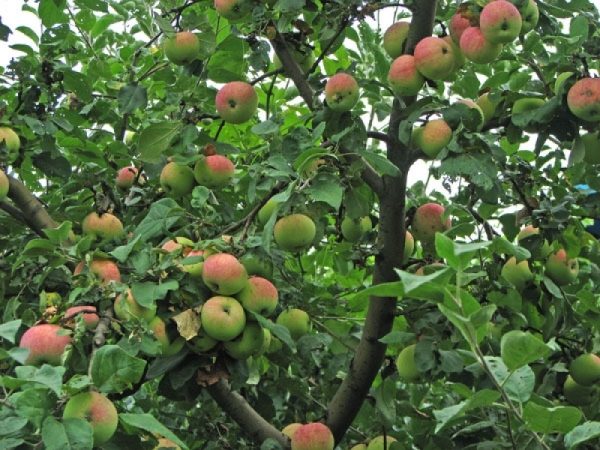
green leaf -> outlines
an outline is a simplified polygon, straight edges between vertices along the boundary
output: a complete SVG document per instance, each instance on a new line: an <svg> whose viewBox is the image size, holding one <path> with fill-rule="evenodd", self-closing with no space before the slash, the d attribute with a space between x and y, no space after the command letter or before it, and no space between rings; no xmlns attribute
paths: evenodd
<svg viewBox="0 0 600 450"><path fill-rule="evenodd" d="M344 192L339 179L334 175L322 173L324 174L318 174L312 181L309 191L310 196L316 201L324 202L336 209L340 208Z"/></svg>
<svg viewBox="0 0 600 450"><path fill-rule="evenodd" d="M565 447L569 449L575 448L576 446L580 444L596 438L600 437L600 422L592 421L588 421L583 424L576 427L566 434L564 440Z"/></svg>
<svg viewBox="0 0 600 450"><path fill-rule="evenodd" d="M501 356L508 369L512 371L537 360L547 356L551 353L551 349L541 340L530 333L517 330L512 330L502 336L501 343Z"/></svg>
<svg viewBox="0 0 600 450"><path fill-rule="evenodd" d="M184 449L188 449L187 445L183 442L173 433L150 414L138 414L124 413L118 415L121 422L128 426L136 428L163 436L172 441Z"/></svg>
<svg viewBox="0 0 600 450"><path fill-rule="evenodd" d="M453 420L463 416L467 411L492 405L495 402L502 396L498 391L487 389L475 392L472 397L458 404L447 407L441 410L434 411L434 415L438 423L436 424L435 433L437 433Z"/></svg>
<svg viewBox="0 0 600 450"><path fill-rule="evenodd" d="M145 241L169 233L170 228L184 216L184 210L178 205L176 201L170 198L164 198L152 204L148 213L144 219L138 225L134 232L134 236L141 236L141 240Z"/></svg>
<svg viewBox="0 0 600 450"><path fill-rule="evenodd" d="M567 433L573 429L581 420L583 416L582 412L577 408L572 406L561 406L549 408L539 405L530 401L525 406L523 412L523 416L528 425L533 431L545 434L556 433Z"/></svg>
<svg viewBox="0 0 600 450"><path fill-rule="evenodd" d="M93 447L93 431L90 423L82 419L67 419L62 423L51 417L47 417L44 421L42 429L42 437L44 444L44 448L48 450L91 450Z"/></svg>
<svg viewBox="0 0 600 450"><path fill-rule="evenodd" d="M262 136L279 133L279 125L271 120L266 120L253 126L251 131L255 134Z"/></svg>
<svg viewBox="0 0 600 450"><path fill-rule="evenodd" d="M396 422L396 392L397 390L395 381L392 378L388 377L374 390L375 405L377 409L381 414L386 423L390 426Z"/></svg>
<svg viewBox="0 0 600 450"><path fill-rule="evenodd" d="M141 132L139 139L138 146L140 150L140 157L142 161L152 163L160 161L162 155L169 147L174 138L180 133L183 128L183 124L179 122L161 122L159 123L151 124Z"/></svg>
<svg viewBox="0 0 600 450"><path fill-rule="evenodd" d="M532 369L528 366L524 366L514 372L510 372L500 357L485 357L486 362L497 381L504 389L511 400L523 403L529 400L535 386L535 375Z"/></svg>
<svg viewBox="0 0 600 450"><path fill-rule="evenodd" d="M118 103L120 112L124 114L128 114L139 108L145 108L148 100L147 95L147 91L145 87L141 86L136 83L132 83L123 87L118 94Z"/></svg>
<svg viewBox="0 0 600 450"><path fill-rule="evenodd" d="M76 94L78 98L84 102L91 102L93 98L92 95L92 86L88 78L84 74L70 70L63 70L63 81L65 89Z"/></svg>
<svg viewBox="0 0 600 450"><path fill-rule="evenodd" d="M398 176L400 172L399 168L386 158L376 153L363 149L359 148L357 152L362 157L381 175Z"/></svg>
<svg viewBox="0 0 600 450"><path fill-rule="evenodd" d="M140 381L144 373L146 362L142 359L131 356L117 345L105 345L95 352L91 362L91 376L95 386L102 392L109 393L115 392L119 393L131 387Z"/></svg>
<svg viewBox="0 0 600 450"><path fill-rule="evenodd" d="M61 223L58 227L54 228L47 228L43 230L48 238L53 244L57 245L67 240L72 230L72 222L66 221Z"/></svg>
<svg viewBox="0 0 600 450"><path fill-rule="evenodd" d="M284 343L294 352L296 352L296 345L290 334L288 329L286 327L277 324L272 321L265 318L261 314L252 313L254 317L261 327L269 330L273 335L279 339Z"/></svg>
<svg viewBox="0 0 600 450"><path fill-rule="evenodd" d="M0 337L7 340L11 343L15 343L16 336L22 323L22 320L18 319L0 325Z"/></svg>
<svg viewBox="0 0 600 450"><path fill-rule="evenodd" d="M49 28L56 24L68 22L68 17L65 12L66 0L40 0L38 8L38 14L44 26Z"/></svg>
<svg viewBox="0 0 600 450"><path fill-rule="evenodd" d="M19 417L3 417L2 422L2 427L0 427L0 436L4 436L13 434L17 432L26 426L28 422L27 419ZM1 445L0 443L0 448L2 448Z"/></svg>
<svg viewBox="0 0 600 450"><path fill-rule="evenodd" d="M66 368L61 366L52 366L44 363L41 367L25 366L20 366L15 368L15 372L18 378L24 380L41 384L47 387L58 395L62 393L63 378Z"/></svg>
<svg viewBox="0 0 600 450"><path fill-rule="evenodd" d="M153 307L156 300L161 300L165 298L169 291L173 291L179 289L179 283L175 280L169 280L158 284L151 282L140 282L132 284L132 290L133 296L140 305L147 308Z"/></svg>

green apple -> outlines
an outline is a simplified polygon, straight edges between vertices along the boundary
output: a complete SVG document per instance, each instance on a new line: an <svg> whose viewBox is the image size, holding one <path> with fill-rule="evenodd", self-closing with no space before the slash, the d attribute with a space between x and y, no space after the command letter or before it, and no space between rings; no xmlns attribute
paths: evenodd
<svg viewBox="0 0 600 450"><path fill-rule="evenodd" d="M395 59L391 65L388 73L387 80L390 87L396 96L413 96L417 95L425 83L425 79L421 73L417 70L414 55L402 55Z"/></svg>
<svg viewBox="0 0 600 450"><path fill-rule="evenodd" d="M118 413L113 403L105 396L97 392L91 391L78 394L72 397L67 402L63 414L63 419L83 419L89 422L92 428L94 446L98 446L110 440L117 428L118 424Z"/></svg>
<svg viewBox="0 0 600 450"><path fill-rule="evenodd" d="M385 436L381 435L376 437L370 441L367 447L366 446L367 450L384 450L384 448L389 449L392 443L398 440L391 436Z"/></svg>
<svg viewBox="0 0 600 450"><path fill-rule="evenodd" d="M332 110L340 112L350 111L357 103L359 99L359 87L357 82L351 75L344 73L337 73L328 80L325 87L325 95L328 107Z"/></svg>
<svg viewBox="0 0 600 450"><path fill-rule="evenodd" d="M577 406L585 406L591 404L595 400L596 390L592 387L579 385L569 374L565 380L563 387L563 393L568 402Z"/></svg>
<svg viewBox="0 0 600 450"><path fill-rule="evenodd" d="M212 188L220 188L229 184L234 175L235 166L226 156L216 154L203 157L198 160L194 168L194 175L196 182L200 185Z"/></svg>
<svg viewBox="0 0 600 450"><path fill-rule="evenodd" d="M481 31L487 40L494 44L501 44L511 42L517 38L521 32L522 26L522 17L517 7L508 1L504 0L496 0L487 4L480 13L480 27Z"/></svg>
<svg viewBox="0 0 600 450"><path fill-rule="evenodd" d="M127 289L127 296L120 295L116 297L113 308L116 316L118 318L125 321L131 320L135 318L139 320L150 321L156 316L156 305L149 307L144 307L137 302L133 296L131 289Z"/></svg>
<svg viewBox="0 0 600 450"><path fill-rule="evenodd" d="M230 341L224 343L224 347L226 351L232 358L241 360L249 358L251 356L257 356L263 350L266 338L266 334L261 326L254 322L250 323L247 323L241 335Z"/></svg>
<svg viewBox="0 0 600 450"><path fill-rule="evenodd" d="M333 434L327 426L319 422L315 422L302 425L296 429L291 439L291 450L334 450L335 442Z"/></svg>
<svg viewBox="0 0 600 450"><path fill-rule="evenodd" d="M403 254L403 263L406 264L414 252L415 247L414 238L412 234L407 230L405 233L404 251Z"/></svg>
<svg viewBox="0 0 600 450"><path fill-rule="evenodd" d="M104 213L100 216L97 212L92 212L85 217L82 222L82 230L83 234L92 236L97 239L106 240L115 240L124 236L124 230L122 222L117 217L110 213Z"/></svg>
<svg viewBox="0 0 600 450"><path fill-rule="evenodd" d="M356 242L360 240L366 233L372 229L372 222L369 216L365 216L358 219L354 219L347 216L342 220L341 227L341 231L344 239L350 242Z"/></svg>
<svg viewBox="0 0 600 450"><path fill-rule="evenodd" d="M182 197L191 193L195 185L194 173L190 167L172 162L165 165L160 174L160 185L167 194L177 198Z"/></svg>
<svg viewBox="0 0 600 450"><path fill-rule="evenodd" d="M194 33L186 31L176 33L176 35L167 38L164 42L164 49L166 57L173 63L177 65L188 65L200 56L200 42L198 38Z"/></svg>
<svg viewBox="0 0 600 450"><path fill-rule="evenodd" d="M600 357L591 353L583 354L574 359L569 366L569 371L571 376L576 383L583 386L591 386L600 381Z"/></svg>
<svg viewBox="0 0 600 450"><path fill-rule="evenodd" d="M206 301L203 305L201 311L201 326L205 333L210 337L219 341L231 341L241 334L246 325L246 316L242 305L234 298L222 296L215 296Z"/></svg>
<svg viewBox="0 0 600 450"><path fill-rule="evenodd" d="M412 225L412 231L414 238L421 242L424 250L429 253L435 253L435 234L438 232L442 233L451 228L451 218L443 219L445 213L445 209L442 205L435 203L427 203L418 207L413 218Z"/></svg>
<svg viewBox="0 0 600 450"><path fill-rule="evenodd" d="M200 329L197 335L188 342L190 348L195 352L200 353L204 353L209 351L213 349L219 342L206 334L203 329Z"/></svg>
<svg viewBox="0 0 600 450"><path fill-rule="evenodd" d="M522 19L522 23L521 34L525 34L534 29L537 24L539 20L539 9L535 1L536 0L526 0L524 5L520 7L520 12Z"/></svg>
<svg viewBox="0 0 600 450"><path fill-rule="evenodd" d="M410 383L415 382L420 379L421 375L420 371L417 368L414 355L415 356L416 344L413 344L406 347L400 352L396 361L396 365L399 377L403 382Z"/></svg>
<svg viewBox="0 0 600 450"><path fill-rule="evenodd" d="M271 261L258 255L254 253L246 253L240 258L240 262L244 265L249 276L254 275L269 279L273 276L273 265Z"/></svg>
<svg viewBox="0 0 600 450"><path fill-rule="evenodd" d="M287 328L292 338L296 340L308 333L310 329L310 319L308 314L305 311L295 308L283 310L276 319L276 323Z"/></svg>
<svg viewBox="0 0 600 450"><path fill-rule="evenodd" d="M507 281L515 287L518 291L522 291L529 282L533 280L534 276L529 267L528 261L526 260L519 262L513 255L503 266L501 272L501 276Z"/></svg>
<svg viewBox="0 0 600 450"><path fill-rule="evenodd" d="M4 200L7 196L9 191L9 180L5 173L0 168L0 201Z"/></svg>
<svg viewBox="0 0 600 450"><path fill-rule="evenodd" d="M296 430L303 425L300 423L293 423L286 425L281 431L282 433L291 439Z"/></svg>
<svg viewBox="0 0 600 450"><path fill-rule="evenodd" d="M462 32L460 40L460 48L464 56L468 59L478 64L488 64L496 60L502 51L503 47L501 43L493 43L487 40L479 27L472 26L467 28Z"/></svg>
<svg viewBox="0 0 600 450"><path fill-rule="evenodd" d="M383 47L384 49L392 59L398 58L403 52L403 48L407 38L410 25L410 23L406 21L401 21L395 23L388 27L383 36Z"/></svg>
<svg viewBox="0 0 600 450"><path fill-rule="evenodd" d="M579 271L579 264L577 258L568 258L566 251L563 248L548 257L545 268L547 276L560 286L566 285L572 283L577 279Z"/></svg>
<svg viewBox="0 0 600 450"><path fill-rule="evenodd" d="M271 198L262 206L258 212L257 216L260 224L264 226L268 221L272 215L279 204L278 201Z"/></svg>
<svg viewBox="0 0 600 450"><path fill-rule="evenodd" d="M424 126L417 128L413 131L412 139L414 143L428 158L433 159L450 143L453 135L452 129L448 125L446 121L442 119L435 119L427 122Z"/></svg>
<svg viewBox="0 0 600 450"><path fill-rule="evenodd" d="M442 80L447 78L456 70L454 53L451 45L441 37L429 36L420 40L415 47L414 52L414 59L417 70L427 79L436 80Z"/></svg>
<svg viewBox="0 0 600 450"><path fill-rule="evenodd" d="M586 121L592 122L596 122L600 121L600 78L583 78L576 82L569 90L567 97L567 103L570 111L577 117Z"/></svg>
<svg viewBox="0 0 600 450"><path fill-rule="evenodd" d="M216 109L221 118L226 122L234 124L240 124L249 121L257 111L258 103L258 96L253 86L245 82L237 81L226 83L218 92L215 99Z"/></svg>
<svg viewBox="0 0 600 450"><path fill-rule="evenodd" d="M316 235L316 226L311 218L303 214L292 214L279 219L274 226L274 236L276 244L283 250L294 252L299 252L303 250L307 250L311 245Z"/></svg>

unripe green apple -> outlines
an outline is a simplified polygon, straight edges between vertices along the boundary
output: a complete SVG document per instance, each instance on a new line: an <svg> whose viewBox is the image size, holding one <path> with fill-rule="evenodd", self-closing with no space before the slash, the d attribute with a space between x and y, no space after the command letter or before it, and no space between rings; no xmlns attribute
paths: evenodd
<svg viewBox="0 0 600 450"><path fill-rule="evenodd" d="M286 425L281 431L284 435L288 436L291 439L296 430L303 425L300 423L293 423Z"/></svg>
<svg viewBox="0 0 600 450"><path fill-rule="evenodd" d="M420 378L421 374L417 368L414 356L416 348L416 344L413 344L406 347L400 352L396 361L396 365L398 372L399 378L404 382L409 383L416 382Z"/></svg>
<svg viewBox="0 0 600 450"><path fill-rule="evenodd" d="M0 201L4 200L7 197L9 189L9 182L8 178L4 172L0 168Z"/></svg>
<svg viewBox="0 0 600 450"><path fill-rule="evenodd" d="M311 245L316 235L316 227L311 218L303 214L293 214L282 218L277 221L274 227L274 237L277 244L282 250L293 252L297 252L308 249Z"/></svg>
<svg viewBox="0 0 600 450"><path fill-rule="evenodd" d="M202 270L202 278L207 287L214 292L226 296L235 294L241 291L246 285L248 281L248 276L245 268L235 256L224 253L219 253L206 257Z"/></svg>
<svg viewBox="0 0 600 450"><path fill-rule="evenodd" d="M91 330L95 329L100 319L97 313L96 307L92 305L84 305L82 306L75 306L68 308L65 312L64 316L64 320L73 322L77 317L81 316L87 330Z"/></svg>
<svg viewBox="0 0 600 450"><path fill-rule="evenodd" d="M137 302L133 296L131 289L128 289L126 297L122 294L116 297L113 307L116 317L122 320L127 321L135 318L139 320L151 321L156 316L156 304L149 308L141 305Z"/></svg>
<svg viewBox="0 0 600 450"><path fill-rule="evenodd" d="M412 234L407 230L405 233L404 251L403 254L403 262L404 264L408 262L409 258L411 257L414 252L415 247L414 238Z"/></svg>
<svg viewBox="0 0 600 450"><path fill-rule="evenodd" d="M164 49L166 57L173 63L177 65L185 65L189 64L199 57L200 53L200 42L197 36L191 32L184 31L176 33L177 34L164 40Z"/></svg>
<svg viewBox="0 0 600 450"><path fill-rule="evenodd" d="M273 265L269 259L262 258L257 255L253 253L246 253L240 258L240 262L244 265L249 276L256 275L268 279L272 277L273 273Z"/></svg>
<svg viewBox="0 0 600 450"><path fill-rule="evenodd" d="M522 27L522 19L519 11L511 2L504 0L496 0L487 4L480 13L480 29L487 40L493 44L500 44L510 42L517 38L521 31Z"/></svg>
<svg viewBox="0 0 600 450"><path fill-rule="evenodd" d="M531 225L529 225L522 228L517 235L517 240L518 244L526 242L530 236L540 235L540 229ZM543 258L547 257L550 253L552 249L548 242L545 239L540 250L540 256Z"/></svg>
<svg viewBox="0 0 600 450"><path fill-rule="evenodd" d="M335 442L333 434L327 426L319 422L315 422L302 425L294 432L291 441L291 450L334 450Z"/></svg>
<svg viewBox="0 0 600 450"><path fill-rule="evenodd" d="M414 56L410 55L402 55L394 60L391 64L387 79L390 87L396 96L413 96L417 95L425 83L425 79L423 76L417 69Z"/></svg>
<svg viewBox="0 0 600 450"><path fill-rule="evenodd" d="M482 128L485 121L485 117L484 113L477 103L470 99L461 99L457 101L457 102L465 105L470 108L476 110L480 118L478 125L475 127L478 131Z"/></svg>
<svg viewBox="0 0 600 450"><path fill-rule="evenodd" d="M283 310L276 319L276 323L287 328L292 338L296 340L308 333L310 329L310 319L308 314L305 311L295 308Z"/></svg>
<svg viewBox="0 0 600 450"><path fill-rule="evenodd" d="M215 296L206 301L203 305L201 311L201 322L202 328L208 336L219 341L231 341L242 333L246 324L246 316L242 306L235 298L220 296Z"/></svg>
<svg viewBox="0 0 600 450"><path fill-rule="evenodd" d="M235 166L226 156L216 154L203 157L197 161L194 170L194 175L196 182L200 185L212 188L220 188L230 183L235 171Z"/></svg>
<svg viewBox="0 0 600 450"><path fill-rule="evenodd" d="M518 291L522 291L524 288L534 277L531 271L527 259L518 263L516 257L513 256L505 263L501 271L501 276L507 281L515 287Z"/></svg>
<svg viewBox="0 0 600 450"><path fill-rule="evenodd" d="M204 353L209 351L215 347L218 343L218 341L207 335L204 330L200 329L197 336L188 341L190 348L194 351L200 353Z"/></svg>
<svg viewBox="0 0 600 450"><path fill-rule="evenodd" d="M366 444L360 443L362 444L357 444L350 448L352 449L349 450L367 450L368 448Z"/></svg>
<svg viewBox="0 0 600 450"><path fill-rule="evenodd" d="M280 203L272 198L270 198L258 212L257 216L260 224L264 226L268 221L276 208Z"/></svg>
<svg viewBox="0 0 600 450"><path fill-rule="evenodd" d="M92 236L96 239L109 240L115 240L121 238L124 234L123 224L117 217L110 213L104 213L100 216L97 212L92 212L86 216L82 222L82 230L83 234Z"/></svg>
<svg viewBox="0 0 600 450"><path fill-rule="evenodd" d="M344 73L337 73L328 80L325 87L325 95L328 107L332 110L340 112L350 111L357 103L359 99L359 87L357 82L351 75Z"/></svg>
<svg viewBox="0 0 600 450"><path fill-rule="evenodd" d="M476 99L476 103L480 108L483 113L484 117L484 123L488 123L495 114L499 101L492 101L489 97L489 93L484 93Z"/></svg>
<svg viewBox="0 0 600 450"><path fill-rule="evenodd" d="M117 264L109 260L101 259L95 259L90 262L89 269L90 272L100 279L102 285L115 281L116 283L121 281L120 271ZM85 267L85 264L82 260L75 268L73 273L75 276L81 273Z"/></svg>
<svg viewBox="0 0 600 450"><path fill-rule="evenodd" d="M600 132L595 132L593 133L588 133L580 137L582 143L584 147L584 161L589 164L600 164Z"/></svg>
<svg viewBox="0 0 600 450"><path fill-rule="evenodd" d="M576 280L579 272L579 264L577 258L568 258L566 251L562 248L548 257L545 267L547 276L553 280L559 286L570 284Z"/></svg>
<svg viewBox="0 0 600 450"><path fill-rule="evenodd" d="M360 240L366 233L372 229L372 222L369 216L365 216L358 219L354 219L346 216L343 220L341 224L341 231L344 239L350 242L356 242Z"/></svg>
<svg viewBox="0 0 600 450"><path fill-rule="evenodd" d="M409 32L410 23L406 21L401 21L393 24L386 30L383 36L383 47L390 57L394 59L402 55L405 42Z"/></svg>
<svg viewBox="0 0 600 450"><path fill-rule="evenodd" d="M161 347L161 352L163 356L171 356L179 352L185 343L185 340L180 336L173 340L172 342L168 335L165 322L160 317L156 316L151 320L149 321L148 326L154 337L159 343Z"/></svg>
<svg viewBox="0 0 600 450"><path fill-rule="evenodd" d="M600 78L583 78L575 83L569 90L567 97L567 103L570 111L577 117L586 121L595 122L600 121Z"/></svg>
<svg viewBox="0 0 600 450"><path fill-rule="evenodd" d="M74 418L87 420L92 426L94 446L97 446L106 442L114 435L118 425L118 413L113 403L104 395L93 391L78 394L72 397L67 402L63 414L63 419L70 419Z"/></svg>
<svg viewBox="0 0 600 450"><path fill-rule="evenodd" d="M520 13L523 21L521 30L521 34L525 34L534 29L537 24L539 20L539 9L535 1L536 0L526 0L525 5L520 7Z"/></svg>
<svg viewBox="0 0 600 450"><path fill-rule="evenodd" d="M443 233L451 228L451 218L443 219L445 209L442 205L435 203L427 203L417 208L412 223L412 231L414 238L421 242L424 250L428 252L434 253L435 245L435 234L439 232Z"/></svg>
<svg viewBox="0 0 600 450"><path fill-rule="evenodd" d="M414 51L415 64L418 71L425 77L432 80L440 80L445 79L451 75L455 69L455 63L454 56L451 45L443 39L438 37L430 36L418 42Z"/></svg>
<svg viewBox="0 0 600 450"><path fill-rule="evenodd" d="M19 347L30 351L25 362L26 365L39 365L46 363L53 365L60 365L62 357L66 347L71 343L71 337L69 331L55 324L39 324L31 327L23 334L20 340Z"/></svg>
<svg viewBox="0 0 600 450"><path fill-rule="evenodd" d="M250 0L214 0L214 6L219 15L227 19L231 22L237 22L241 20L250 12L252 5Z"/></svg>
<svg viewBox="0 0 600 450"><path fill-rule="evenodd" d="M177 198L182 197L191 193L195 185L194 173L190 167L173 162L168 162L163 168L160 175L160 184L163 190L169 195Z"/></svg>
<svg viewBox="0 0 600 450"><path fill-rule="evenodd" d="M278 303L278 292L275 286L267 279L260 277L250 277L247 283L241 291L237 294L237 298L245 309L261 315L267 317L271 315L275 309ZM253 320L253 316L248 316L248 320Z"/></svg>
<svg viewBox="0 0 600 450"><path fill-rule="evenodd" d="M367 450L383 450L385 448L389 449L392 443L398 440L391 436L385 436L381 435L376 437L370 441L368 447L367 445Z"/></svg>
<svg viewBox="0 0 600 450"><path fill-rule="evenodd" d="M414 130L413 133L413 141L418 148L427 156L432 159L436 157L446 146L451 141L453 134L452 130L448 125L446 121L442 119L435 119L429 121L423 126Z"/></svg>
<svg viewBox="0 0 600 450"><path fill-rule="evenodd" d="M515 101L512 108L512 114L517 114L528 113L532 111L537 109L545 104L547 102L541 98L528 97L526 98L521 98Z"/></svg>
<svg viewBox="0 0 600 450"><path fill-rule="evenodd" d="M258 103L258 96L253 86L245 82L237 81L226 83L218 92L215 99L216 108L220 117L226 122L234 124L240 124L249 121L257 111Z"/></svg>
<svg viewBox="0 0 600 450"><path fill-rule="evenodd" d="M205 250L191 250L185 255L185 259L181 261L181 271L188 273L192 277L197 279L201 279L203 270L204 263L204 259L197 262L193 262L187 263L186 258L206 257Z"/></svg>
<svg viewBox="0 0 600 450"><path fill-rule="evenodd" d="M241 335L230 341L224 343L224 347L226 351L232 358L240 360L246 359L250 357L259 355L264 346L266 336L262 327L255 322L247 323Z"/></svg>
<svg viewBox="0 0 600 450"><path fill-rule="evenodd" d="M574 359L569 366L569 372L574 381L580 385L585 386L590 386L600 381L600 357L591 353L583 354Z"/></svg>
<svg viewBox="0 0 600 450"><path fill-rule="evenodd" d="M487 64L492 62L497 59L501 52L503 47L500 43L495 44L488 41L481 31L479 27L473 27L473 26L466 29L462 34L460 40L460 48L464 56L468 59L479 64Z"/></svg>
<svg viewBox="0 0 600 450"><path fill-rule="evenodd" d="M21 144L19 136L9 127L0 127L0 148L3 144L8 152L9 160L12 161L18 152L20 148Z"/></svg>
<svg viewBox="0 0 600 450"><path fill-rule="evenodd" d="M593 387L583 386L575 382L575 380L569 375L565 380L563 387L563 393L567 401L572 404L578 406L585 406L591 404L594 400L596 392Z"/></svg>

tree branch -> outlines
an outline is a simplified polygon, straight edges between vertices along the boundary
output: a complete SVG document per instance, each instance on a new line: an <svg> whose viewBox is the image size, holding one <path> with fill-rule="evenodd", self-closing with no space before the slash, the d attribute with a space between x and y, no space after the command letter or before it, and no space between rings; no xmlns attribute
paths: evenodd
<svg viewBox="0 0 600 450"><path fill-rule="evenodd" d="M8 195L15 205L21 212L25 223L34 231L39 235L45 237L42 229L49 228L56 228L57 224L50 216L42 204L22 183L12 176L8 175L9 183L9 191Z"/></svg>

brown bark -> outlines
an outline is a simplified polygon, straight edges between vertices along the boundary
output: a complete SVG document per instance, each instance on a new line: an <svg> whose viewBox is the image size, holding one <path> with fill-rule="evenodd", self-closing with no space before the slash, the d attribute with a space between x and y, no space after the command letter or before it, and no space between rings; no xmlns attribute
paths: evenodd
<svg viewBox="0 0 600 450"><path fill-rule="evenodd" d="M49 228L56 228L57 224L48 213L40 201L17 179L7 174L9 181L9 190L8 197L13 201L14 205L21 213L21 219L34 231L40 236L45 237L42 229Z"/></svg>

